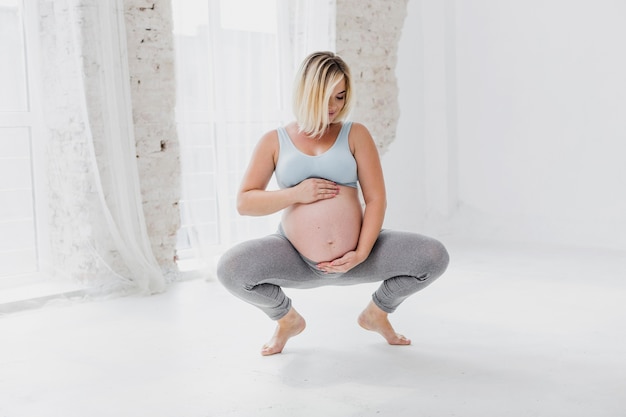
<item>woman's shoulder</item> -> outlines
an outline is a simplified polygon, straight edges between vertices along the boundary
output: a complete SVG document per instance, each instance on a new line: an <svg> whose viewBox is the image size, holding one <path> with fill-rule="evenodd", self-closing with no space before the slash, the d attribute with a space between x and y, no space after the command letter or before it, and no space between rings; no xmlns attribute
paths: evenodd
<svg viewBox="0 0 626 417"><path fill-rule="evenodd" d="M357 122L350 122L351 126L349 134L349 140L351 144L353 144L364 141L371 141L373 140L369 130L364 124ZM346 123L348 122L343 122Z"/></svg>
<svg viewBox="0 0 626 417"><path fill-rule="evenodd" d="M276 128L265 132L262 134L257 143L256 147L257 151L265 152L274 153L278 150L279 146L278 135L278 128Z"/></svg>
<svg viewBox="0 0 626 417"><path fill-rule="evenodd" d="M265 143L275 141L278 137L278 128L270 130L262 134L259 140L259 143Z"/></svg>
<svg viewBox="0 0 626 417"><path fill-rule="evenodd" d="M273 152L278 150L280 146L280 139L281 135L284 138L283 141L291 137L295 131L297 134L298 128L297 123L291 122L284 125L279 126L276 128L269 130L262 134L258 142L257 147L266 150L270 150Z"/></svg>
<svg viewBox="0 0 626 417"><path fill-rule="evenodd" d="M361 135L365 135L369 136L371 134L370 133L367 127L362 123L354 121L346 121L345 120L344 125L349 123L351 125L350 128L350 132L351 136L353 134L358 136Z"/></svg>

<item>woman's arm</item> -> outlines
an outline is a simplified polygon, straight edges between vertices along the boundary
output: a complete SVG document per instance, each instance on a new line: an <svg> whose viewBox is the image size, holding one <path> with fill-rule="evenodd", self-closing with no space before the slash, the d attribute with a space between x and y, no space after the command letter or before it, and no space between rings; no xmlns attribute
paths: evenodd
<svg viewBox="0 0 626 417"><path fill-rule="evenodd" d="M336 196L339 188L335 183L321 179L308 179L291 188L269 191L265 190L274 172L278 157L279 147L276 129L267 133L261 138L254 151L242 181L237 197L237 210L242 215L260 216L272 214L297 203L305 204L324 199L332 198Z"/></svg>
<svg viewBox="0 0 626 417"><path fill-rule="evenodd" d="M362 191L365 205L364 216L356 252L361 262L367 258L380 233L383 223L387 205L384 178L378 150L367 128L360 124L352 124L355 131L354 154L357 164L358 176Z"/></svg>

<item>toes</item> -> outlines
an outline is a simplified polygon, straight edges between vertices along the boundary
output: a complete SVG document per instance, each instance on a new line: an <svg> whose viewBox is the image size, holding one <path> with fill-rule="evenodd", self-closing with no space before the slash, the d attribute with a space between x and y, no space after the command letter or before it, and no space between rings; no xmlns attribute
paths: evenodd
<svg viewBox="0 0 626 417"><path fill-rule="evenodd" d="M261 354L264 356L267 356L279 353L283 350L282 349L278 349L275 347L267 344L263 346L261 350Z"/></svg>
<svg viewBox="0 0 626 417"><path fill-rule="evenodd" d="M402 345L409 345L411 344L411 340L406 337L405 336L400 334L396 334L396 338L395 343L391 343L393 344Z"/></svg>

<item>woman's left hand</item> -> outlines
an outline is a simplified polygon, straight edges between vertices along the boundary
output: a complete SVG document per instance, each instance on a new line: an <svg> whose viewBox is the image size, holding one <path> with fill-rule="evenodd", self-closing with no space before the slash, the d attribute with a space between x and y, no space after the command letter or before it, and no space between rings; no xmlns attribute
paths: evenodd
<svg viewBox="0 0 626 417"><path fill-rule="evenodd" d="M317 264L317 268L327 273L343 273L347 272L365 260L359 258L356 251L350 251L345 254L341 257L331 261L321 262Z"/></svg>

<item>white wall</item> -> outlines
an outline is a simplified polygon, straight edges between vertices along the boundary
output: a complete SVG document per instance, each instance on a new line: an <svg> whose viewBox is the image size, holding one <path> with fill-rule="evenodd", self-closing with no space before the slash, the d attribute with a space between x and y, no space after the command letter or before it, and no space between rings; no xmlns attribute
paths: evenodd
<svg viewBox="0 0 626 417"><path fill-rule="evenodd" d="M449 18L445 13L449 7L448 2L409 0L407 7L407 15L403 28L399 46L396 73L398 79L400 115L396 138L382 157L388 192L388 208L385 227L428 233L442 233L441 223L447 220L456 207L456 196L455 129L451 124L454 120L453 108L450 104L454 83L448 81L454 75L448 72L447 63L452 50L447 40L449 27L446 22Z"/></svg>
<svg viewBox="0 0 626 417"><path fill-rule="evenodd" d="M391 224L487 237L570 243L587 246L626 248L626 163L626 76L626 56L623 45L626 34L626 3L611 1L556 0L523 2L511 0L452 1L410 0L407 20L401 41L397 74L401 93L401 116L397 138L383 158L389 186ZM411 219L412 213L419 213L421 220Z"/></svg>
<svg viewBox="0 0 626 417"><path fill-rule="evenodd" d="M416 99L422 90L423 80L421 43L421 34L418 25L413 24L416 14L414 8L418 6L417 1L409 1L407 8L407 15L403 26L398 48L398 58L396 72L399 91L398 97L400 114L396 131L397 136L382 156L382 161L386 182L388 198L388 207L384 227L409 230L419 230L424 216L423 206L420 202L420 197L423 193L423 184L419 179L419 171L418 167L421 163L420 144L423 138L423 124L422 119L423 109L422 102Z"/></svg>

